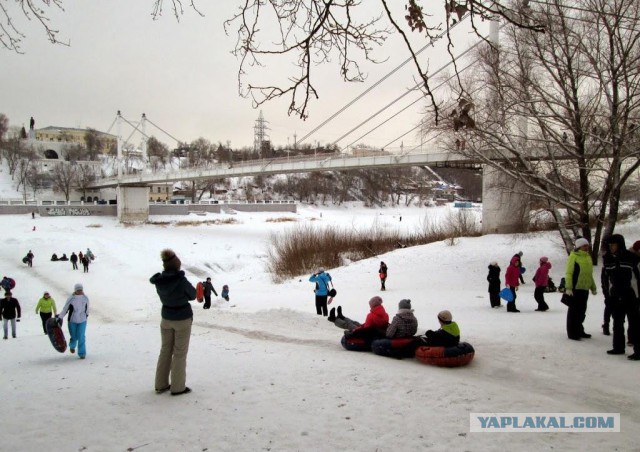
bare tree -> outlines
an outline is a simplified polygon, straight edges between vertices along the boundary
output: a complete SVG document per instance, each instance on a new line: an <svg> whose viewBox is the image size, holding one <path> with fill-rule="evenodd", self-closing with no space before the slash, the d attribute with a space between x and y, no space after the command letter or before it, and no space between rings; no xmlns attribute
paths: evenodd
<svg viewBox="0 0 640 452"><path fill-rule="evenodd" d="M78 190L82 192L83 199L87 199L86 193L89 187L95 182L96 178L96 172L94 167L90 164L84 163L76 164L75 184Z"/></svg>
<svg viewBox="0 0 640 452"><path fill-rule="evenodd" d="M83 145L78 143L73 144L67 144L63 146L63 152L65 161L74 162L81 160L87 160L87 150Z"/></svg>
<svg viewBox="0 0 640 452"><path fill-rule="evenodd" d="M7 161L8 166L9 170L9 174L13 177L20 159L23 158L27 150L24 144L24 141L18 137L12 137L5 141L2 145L2 155Z"/></svg>
<svg viewBox="0 0 640 452"><path fill-rule="evenodd" d="M96 129L88 128L84 136L84 140L88 159L91 160L95 160L100 152L101 153L104 144L99 132Z"/></svg>
<svg viewBox="0 0 640 452"><path fill-rule="evenodd" d="M69 201L72 188L77 178L77 167L76 165L66 161L61 161L54 167L52 172L53 186L54 190L61 191L64 195L66 201Z"/></svg>
<svg viewBox="0 0 640 452"><path fill-rule="evenodd" d="M4 140L9 128L9 121L8 117L4 114L0 112L0 145Z"/></svg>
<svg viewBox="0 0 640 452"><path fill-rule="evenodd" d="M164 169L168 160L169 154L169 149L167 145L161 142L153 136L150 136L147 142L147 151L152 168L152 170L156 171L161 163Z"/></svg>
<svg viewBox="0 0 640 452"><path fill-rule="evenodd" d="M554 216L566 246L570 251L575 236L580 235L592 241L594 262L602 235L613 232L618 216L620 192L629 178L640 166L640 153L634 125L640 113L640 9L636 0L555 0L531 4L526 10L527 16L547 25L548 34L535 33L516 27L507 27L499 49L485 48L481 53L483 71L476 71L477 78L453 94L448 104L453 113L445 145L483 162L520 184L522 193L543 202ZM467 110L474 118L472 126L456 127L454 120L459 117L460 99L473 100ZM595 217L595 233L592 238L590 220Z"/></svg>

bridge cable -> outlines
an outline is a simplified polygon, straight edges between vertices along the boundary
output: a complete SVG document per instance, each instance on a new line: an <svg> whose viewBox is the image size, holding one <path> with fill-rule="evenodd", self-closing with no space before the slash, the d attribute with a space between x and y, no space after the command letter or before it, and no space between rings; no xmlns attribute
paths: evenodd
<svg viewBox="0 0 640 452"><path fill-rule="evenodd" d="M413 57L409 57L405 61L401 63L371 86L355 98L349 102L339 110L309 132L294 144L297 144L301 143L323 127L363 97L409 62L413 61ZM471 14L467 13L460 20L438 35L430 39L430 41L417 51L415 53L416 56L423 52L423 51L446 35L454 28L468 18Z"/></svg>

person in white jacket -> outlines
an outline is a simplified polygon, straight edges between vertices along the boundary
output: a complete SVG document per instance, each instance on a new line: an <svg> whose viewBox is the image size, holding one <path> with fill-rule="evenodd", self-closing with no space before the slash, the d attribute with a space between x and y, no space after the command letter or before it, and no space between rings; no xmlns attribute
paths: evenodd
<svg viewBox="0 0 640 452"><path fill-rule="evenodd" d="M67 300L65 305L57 316L58 322L61 323L64 316L69 312L68 327L70 336L69 347L71 353L75 353L77 344L78 350L78 355L80 359L85 359L86 355L86 340L85 336L88 316L89 312L89 298L83 293L83 284L77 283L74 287L74 292Z"/></svg>

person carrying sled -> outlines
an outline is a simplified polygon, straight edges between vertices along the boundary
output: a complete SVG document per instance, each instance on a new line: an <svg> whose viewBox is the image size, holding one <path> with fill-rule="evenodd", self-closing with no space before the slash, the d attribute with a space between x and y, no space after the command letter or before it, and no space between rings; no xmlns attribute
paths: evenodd
<svg viewBox="0 0 640 452"><path fill-rule="evenodd" d="M386 264L382 261L381 261L379 269L379 276L381 284L381 291L385 291L386 289L385 285L388 274L388 268Z"/></svg>
<svg viewBox="0 0 640 452"><path fill-rule="evenodd" d="M343 315L341 305L337 309L337 317L335 308L331 309L330 314L327 320L334 323L336 327L343 329L348 336L362 337L372 340L378 338L384 338L389 324L389 316L382 305L383 301L380 296L374 296L369 301L370 311L367 315L364 323L362 324Z"/></svg>
<svg viewBox="0 0 640 452"><path fill-rule="evenodd" d="M608 299L611 307L613 320L613 348L606 352L611 355L625 354L625 341L624 324L626 315L629 322L629 339L634 348L634 353L627 357L631 360L640 360L640 304L639 300L640 290L640 257L625 248L625 241L623 236L619 234L613 234L608 240L608 251L603 258L603 291L606 299Z"/></svg>
<svg viewBox="0 0 640 452"><path fill-rule="evenodd" d="M516 306L516 293L518 289L521 275L520 270L520 256L517 254L511 258L510 264L507 268L505 275L505 286L511 290L513 297L513 301L507 303L507 312L520 312Z"/></svg>
<svg viewBox="0 0 640 452"><path fill-rule="evenodd" d="M502 307L499 294L501 289L500 275L501 269L496 261L492 261L488 267L488 271L487 280L489 284L488 290L490 298L490 303L492 308Z"/></svg>
<svg viewBox="0 0 640 452"><path fill-rule="evenodd" d="M585 333L583 324L586 316L587 304L590 290L594 296L597 294L597 289L596 284L593 278L593 262L589 250L590 244L586 239L581 237L576 240L575 245L575 250L571 252L566 266L565 281L565 293L571 297L571 302L568 308L566 326L568 338L572 340L580 340L583 338L591 338L591 334Z"/></svg>
<svg viewBox="0 0 640 452"><path fill-rule="evenodd" d="M31 267L33 266L33 263L34 255L30 249L26 256L28 266Z"/></svg>
<svg viewBox="0 0 640 452"><path fill-rule="evenodd" d="M431 346L439 346L448 347L458 345L460 341L460 330L458 324L452 320L452 315L449 310L444 310L439 313L437 317L441 327L437 331L427 330L424 337L421 338L424 345Z"/></svg>
<svg viewBox="0 0 640 452"><path fill-rule="evenodd" d="M538 304L536 311L540 311L542 312L546 311L550 308L545 301L544 297L549 281L549 270L553 267L546 256L542 256L539 260L540 264L533 278L534 284L535 282L534 298Z"/></svg>
<svg viewBox="0 0 640 452"><path fill-rule="evenodd" d="M41 318L44 334L47 334L46 327L46 321L53 316L57 316L57 310L55 300L50 296L49 292L44 292L43 296L38 302L35 309L35 313L38 314L39 313Z"/></svg>
<svg viewBox="0 0 640 452"><path fill-rule="evenodd" d="M78 263L78 255L75 254L73 251L69 259L72 264L72 268L73 270L77 270L78 268L77 261Z"/></svg>
<svg viewBox="0 0 640 452"><path fill-rule="evenodd" d="M68 298L63 308L56 317L59 325L62 325L63 317L68 313L69 315L67 320L70 337L69 346L70 353L75 353L77 346L79 359L85 359L86 355L86 330L89 311L89 299L83 290L83 285L80 283L76 283L73 288L73 292Z"/></svg>
<svg viewBox="0 0 640 452"><path fill-rule="evenodd" d="M204 298L205 300L204 304L203 309L210 309L211 303L211 293L213 292L217 298L218 294L212 284L210 276L209 278L208 276L205 282L203 282L204 294Z"/></svg>
<svg viewBox="0 0 640 452"><path fill-rule="evenodd" d="M414 336L417 332L418 322L411 308L411 300L407 299L403 299L399 303L398 313L395 315L386 332L386 337L390 339L395 338L405 338Z"/></svg>
<svg viewBox="0 0 640 452"><path fill-rule="evenodd" d="M329 284L331 283L332 279L329 273L325 271L321 266L309 279L309 281L315 283L315 302L317 314L318 315L328 316L328 310L327 303L329 291Z"/></svg>
<svg viewBox="0 0 640 452"><path fill-rule="evenodd" d="M16 339L16 321L19 322L21 317L21 308L18 300L12 297L12 291L5 291L5 297L0 302L0 319L3 323L3 330L4 334L3 339L8 339L8 324L11 323L12 337Z"/></svg>
<svg viewBox="0 0 640 452"><path fill-rule="evenodd" d="M193 313L190 301L196 299L196 289L187 279L181 268L181 261L172 249L163 249L160 254L163 265L163 271L152 276L150 281L154 286L162 304L160 329L161 333L161 348L158 358L155 379L155 392L160 394L170 390L172 395L179 395L191 392L190 388L186 386L186 365L193 320Z"/></svg>

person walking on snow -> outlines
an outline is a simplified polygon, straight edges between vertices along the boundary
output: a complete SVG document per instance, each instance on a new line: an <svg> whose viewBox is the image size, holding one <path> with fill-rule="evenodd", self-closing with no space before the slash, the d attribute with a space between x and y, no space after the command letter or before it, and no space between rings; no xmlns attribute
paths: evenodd
<svg viewBox="0 0 640 452"><path fill-rule="evenodd" d="M516 306L516 293L518 289L520 277L521 276L520 269L520 256L517 254L512 257L512 258L508 267L505 273L505 286L511 290L513 297L513 301L507 303L507 312L520 312Z"/></svg>
<svg viewBox="0 0 640 452"><path fill-rule="evenodd" d="M20 322L21 314L21 308L18 300L12 297L12 292L8 290L5 293L5 298L0 301L0 318L3 322L3 330L4 334L3 339L8 339L8 324L11 323L12 337L16 339L16 321Z"/></svg>
<svg viewBox="0 0 640 452"><path fill-rule="evenodd" d="M518 257L518 265L520 273L519 276L519 281L521 284L525 284L525 282L523 276L522 259L523 253L524 252L520 251L512 257Z"/></svg>
<svg viewBox="0 0 640 452"><path fill-rule="evenodd" d="M381 290L385 292L386 288L385 285L388 273L388 268L386 264L382 261L381 261L379 269L379 276L381 283Z"/></svg>
<svg viewBox="0 0 640 452"><path fill-rule="evenodd" d="M329 290L329 283L331 283L332 279L329 273L325 272L324 268L320 267L309 279L309 281L315 283L316 287L314 291L315 295L315 302L317 314L318 315L328 316L328 311L327 302Z"/></svg>
<svg viewBox="0 0 640 452"><path fill-rule="evenodd" d="M50 296L49 292L44 292L43 296L38 302L35 309L35 313L38 314L39 313L42 321L42 325L44 334L47 334L46 327L46 321L53 316L57 316L57 310L56 305L54 299Z"/></svg>
<svg viewBox="0 0 640 452"><path fill-rule="evenodd" d="M587 304L590 289L593 295L597 295L597 288L593 276L593 262L589 250L590 244L586 239L581 237L576 240L575 245L575 250L570 253L566 268L565 279L565 293L570 296L572 300L568 308L566 326L568 339L580 341L583 338L591 338L591 334L585 333L583 324L586 316Z"/></svg>
<svg viewBox="0 0 640 452"><path fill-rule="evenodd" d="M81 259L81 261L83 265L83 271L84 273L88 273L89 271L90 259L88 255L83 255Z"/></svg>
<svg viewBox="0 0 640 452"><path fill-rule="evenodd" d="M73 270L77 270L78 268L77 261L78 263L78 257L75 253L73 251L69 259L72 264L72 268Z"/></svg>
<svg viewBox="0 0 640 452"><path fill-rule="evenodd" d="M27 263L29 267L32 267L33 263L34 255L30 249L26 256L27 260Z"/></svg>
<svg viewBox="0 0 640 452"><path fill-rule="evenodd" d="M490 303L492 308L502 307L499 294L501 289L500 275L501 269L496 261L492 261L488 267L488 271L487 280L489 284L488 290L490 298Z"/></svg>
<svg viewBox="0 0 640 452"><path fill-rule="evenodd" d="M70 353L74 354L77 346L78 352L79 359L85 359L86 355L86 330L89 311L89 298L85 295L82 284L76 283L74 286L74 290L67 300L63 308L56 317L60 326L64 316L69 312L68 323L68 328L70 336L69 347Z"/></svg>
<svg viewBox="0 0 640 452"><path fill-rule="evenodd" d="M548 261L548 257L544 256L540 258L540 264L533 278L535 284L534 297L538 305L537 311L545 312L550 308L544 300L544 294L549 282L549 271L552 267L551 263Z"/></svg>
<svg viewBox="0 0 640 452"><path fill-rule="evenodd" d="M196 289L187 279L181 269L181 261L172 249L164 249L161 253L161 258L163 265L163 271L152 276L149 280L154 286L162 304L160 329L161 335L161 348L158 358L155 379L155 392L160 394L170 390L172 395L178 395L190 393L191 389L186 386L186 365L193 320L193 313L190 301L196 299Z"/></svg>
<svg viewBox="0 0 640 452"><path fill-rule="evenodd" d="M217 298L218 294L212 284L210 276L209 278L208 276L205 282L203 282L203 283L205 303L204 304L203 309L210 309L211 303L211 292L213 292Z"/></svg>

